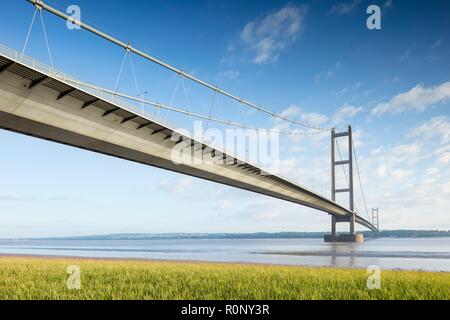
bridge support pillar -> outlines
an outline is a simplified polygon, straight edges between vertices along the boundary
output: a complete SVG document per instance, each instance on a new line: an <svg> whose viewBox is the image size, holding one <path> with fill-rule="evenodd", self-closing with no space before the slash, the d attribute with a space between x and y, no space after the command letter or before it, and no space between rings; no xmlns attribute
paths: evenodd
<svg viewBox="0 0 450 320"><path fill-rule="evenodd" d="M332 237L336 237L337 234L336 229L336 218L333 214L332 217L331 228L332 232L331 230L331 235Z"/></svg>
<svg viewBox="0 0 450 320"><path fill-rule="evenodd" d="M336 133L335 129L332 130L331 135L331 199L336 202L336 194L345 192L349 194L349 208L352 213L350 216L338 217L332 214L331 229L331 235L325 235L325 242L363 242L363 234L356 234L355 227L356 214L354 212L354 198L353 194L354 190L353 185L353 154L352 129L350 125L347 132ZM336 189L336 166L341 166L344 165L348 165L348 178L345 170L343 171L348 183L348 188L342 189ZM341 156L340 150L336 140L338 137L348 137L348 159L344 160L336 161L335 157L336 155L336 145L338 148L339 156ZM337 234L336 229L336 224L339 222L344 222L349 223L350 229L348 234Z"/></svg>
<svg viewBox="0 0 450 320"><path fill-rule="evenodd" d="M351 234L346 233L342 234L338 234L335 236L330 235L332 234L326 235L325 234L324 240L325 242L330 243L363 243L364 239L363 234Z"/></svg>
<svg viewBox="0 0 450 320"><path fill-rule="evenodd" d="M356 215L354 214L352 214L350 218L350 234L355 234L355 223Z"/></svg>
<svg viewBox="0 0 450 320"><path fill-rule="evenodd" d="M325 235L324 240L326 242L353 242L360 243L364 242L363 234L359 234L355 232L355 227L354 229L355 221L355 215L349 217L343 216L343 217L331 215L331 234ZM337 223L350 223L350 232L346 233L338 234L337 231Z"/></svg>

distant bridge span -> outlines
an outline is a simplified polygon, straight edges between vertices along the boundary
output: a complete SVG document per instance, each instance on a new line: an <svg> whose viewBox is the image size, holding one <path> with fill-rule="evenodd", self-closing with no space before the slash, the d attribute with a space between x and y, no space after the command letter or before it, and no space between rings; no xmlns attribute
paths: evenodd
<svg viewBox="0 0 450 320"><path fill-rule="evenodd" d="M0 128L136 162L208 180L295 203L325 212L341 221L355 217L355 222L373 231L378 230L370 222L337 203L302 186L277 175L267 174L261 169L196 140L191 140L203 149L209 149L213 154L225 157L233 164L216 164L212 163L192 164L174 164L171 159L171 150L176 142L169 139L176 130L149 114L134 106L126 105L114 96L101 91L94 90L56 70L5 46L0 45ZM192 138L178 134L186 139Z"/></svg>

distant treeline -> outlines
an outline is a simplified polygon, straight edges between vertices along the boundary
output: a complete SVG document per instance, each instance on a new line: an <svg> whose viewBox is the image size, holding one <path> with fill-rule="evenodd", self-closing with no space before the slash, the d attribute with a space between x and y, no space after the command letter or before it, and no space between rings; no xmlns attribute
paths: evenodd
<svg viewBox="0 0 450 320"><path fill-rule="evenodd" d="M435 230L383 230L379 232L379 237L402 238L416 238L437 237L450 237L450 230L445 231ZM372 232L364 232L365 235L369 236Z"/></svg>
<svg viewBox="0 0 450 320"><path fill-rule="evenodd" d="M73 237L49 238L44 238L47 240L132 240L159 240L182 239L302 239L323 238L327 232L286 232L270 233L261 232L257 233L177 233L155 234L116 234ZM366 238L372 238L376 236L384 238L421 238L444 237L450 237L450 231L428 230L383 230L376 234L370 231L366 231L362 232Z"/></svg>

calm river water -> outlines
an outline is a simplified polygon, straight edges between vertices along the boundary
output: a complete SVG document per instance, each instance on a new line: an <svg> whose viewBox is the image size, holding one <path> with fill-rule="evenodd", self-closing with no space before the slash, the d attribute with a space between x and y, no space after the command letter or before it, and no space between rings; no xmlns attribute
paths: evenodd
<svg viewBox="0 0 450 320"><path fill-rule="evenodd" d="M68 240L0 240L0 254L43 255L114 258L130 258L234 262L264 263L288 265L345 267L358 268L365 268L370 265L376 265L385 269L411 269L433 271L445 271L450 272L450 238L433 238L401 239L380 238L382 239L369 240L362 244L325 244L322 239L270 239L206 240Z"/></svg>

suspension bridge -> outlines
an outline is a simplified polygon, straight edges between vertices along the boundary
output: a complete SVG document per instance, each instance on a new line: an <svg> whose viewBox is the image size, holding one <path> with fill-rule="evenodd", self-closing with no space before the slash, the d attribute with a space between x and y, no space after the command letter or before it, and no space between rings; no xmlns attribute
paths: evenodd
<svg viewBox="0 0 450 320"><path fill-rule="evenodd" d="M327 213L331 216L331 234L325 237L325 241L361 241L361 236L355 233L355 224L359 224L373 231L378 231L373 223L356 212L354 205L354 163L362 191L362 185L350 125L346 131L338 132L332 128L323 128L295 120L258 105L202 80L109 35L81 21L75 20L61 11L38 0L26 0L36 7L23 50L20 52L0 44L0 128L160 168L242 189L305 206ZM221 119L184 109L147 100L142 93L136 97L118 92L117 87L111 90L90 84L71 77L53 67L53 61L42 15L42 11L47 11L123 48L125 52L121 70L126 56L135 54L209 90L215 95L221 95L242 105L279 120L309 130L304 132L293 131L279 132L283 134L318 134L327 133L331 135L331 200L299 184L277 174L273 174L237 156L211 145L206 141L183 134L166 121L149 112L144 106L149 106L174 112L191 117L219 123L226 126L268 131L272 129L254 127L243 123ZM40 15L51 67L24 54L35 18ZM172 151L174 147L185 149L193 158L206 155L218 161L179 163L172 162ZM348 188L336 189L336 167L343 167ZM349 206L345 207L336 202L336 193L349 193ZM348 139L348 156L343 159L337 139ZM336 224L342 222L349 223L349 233L337 234ZM363 193L365 212L368 216L366 201ZM337 146L339 159L335 160Z"/></svg>

